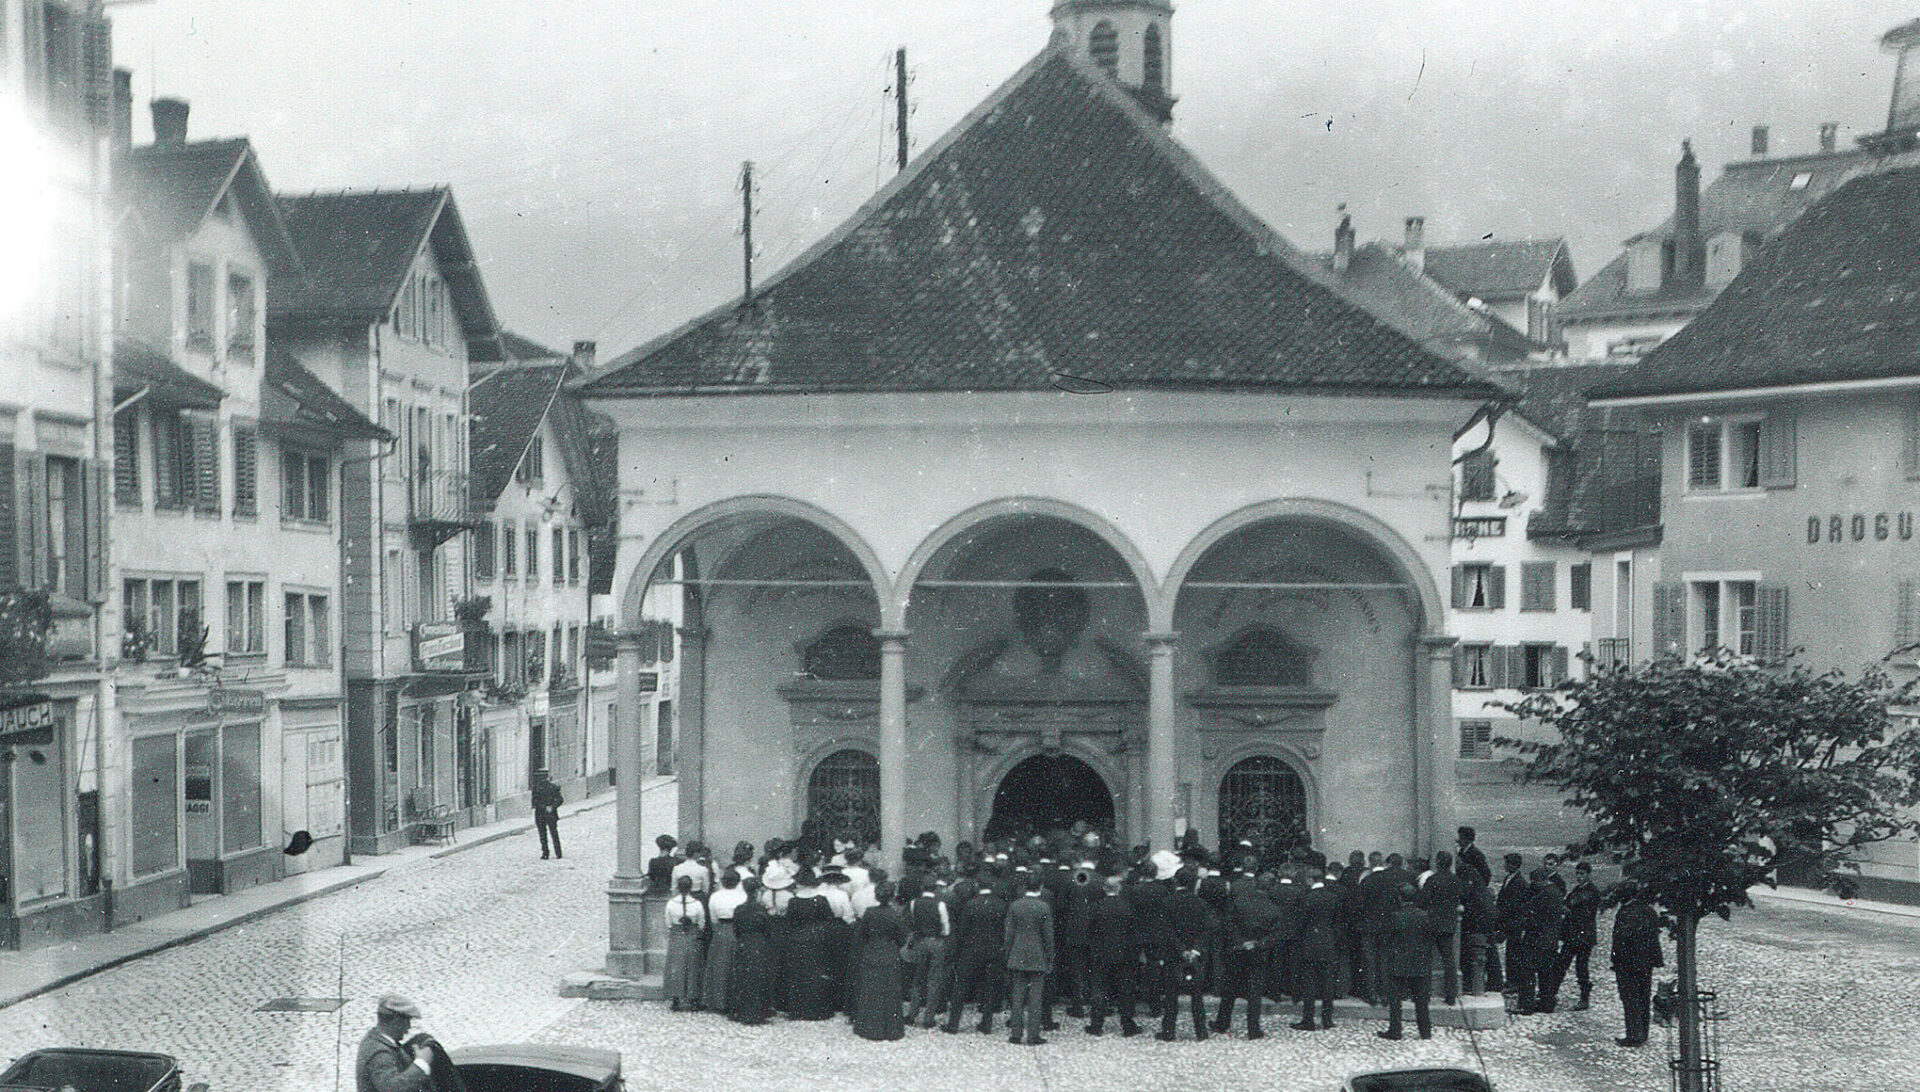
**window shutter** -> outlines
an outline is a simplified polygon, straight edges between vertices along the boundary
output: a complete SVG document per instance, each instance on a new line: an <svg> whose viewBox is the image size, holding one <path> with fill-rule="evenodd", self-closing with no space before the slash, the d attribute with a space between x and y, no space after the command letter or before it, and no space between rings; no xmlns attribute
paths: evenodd
<svg viewBox="0 0 1920 1092"><path fill-rule="evenodd" d="M1592 565L1589 561L1570 566L1570 608L1578 610L1591 610L1591 587Z"/></svg>
<svg viewBox="0 0 1920 1092"><path fill-rule="evenodd" d="M257 430L249 426L234 425L233 440L235 475L234 492L234 512L239 515L252 516L257 514Z"/></svg>
<svg viewBox="0 0 1920 1092"><path fill-rule="evenodd" d="M18 555L19 559L18 578L23 588L42 589L47 583L46 566L45 457L37 452L18 452L15 459L16 467L15 481L17 500Z"/></svg>
<svg viewBox="0 0 1920 1092"><path fill-rule="evenodd" d="M1920 402L1907 405L1904 415L1903 469L1906 480L1920 480Z"/></svg>
<svg viewBox="0 0 1920 1092"><path fill-rule="evenodd" d="M1783 586L1761 585L1757 590L1755 647L1758 657L1763 660L1776 661L1785 657L1787 651L1788 629L1787 615L1788 607L1788 589Z"/></svg>
<svg viewBox="0 0 1920 1092"><path fill-rule="evenodd" d="M1462 565L1457 564L1451 567L1451 606L1455 609L1460 609L1465 605L1466 595L1466 586L1465 571Z"/></svg>
<svg viewBox="0 0 1920 1092"><path fill-rule="evenodd" d="M16 486L16 458L13 444L0 442L0 590L19 586L18 551L19 530L17 523L19 508Z"/></svg>
<svg viewBox="0 0 1920 1092"><path fill-rule="evenodd" d="M1765 488L1792 488L1796 483L1796 422L1793 413L1777 410L1769 415L1762 426L1760 462L1760 485Z"/></svg>
<svg viewBox="0 0 1920 1092"><path fill-rule="evenodd" d="M1916 601L1917 582L1910 578L1902 578L1896 582L1895 650L1906 649L1920 642L1920 610L1915 609L1920 606Z"/></svg>
<svg viewBox="0 0 1920 1092"><path fill-rule="evenodd" d="M116 503L136 509L141 504L138 450L138 411L130 406L114 418L114 494Z"/></svg>
<svg viewBox="0 0 1920 1092"><path fill-rule="evenodd" d="M190 485L195 512L217 516L220 512L220 464L217 437L218 422L210 417L195 416L189 420L190 438L189 452L190 464Z"/></svg>
<svg viewBox="0 0 1920 1092"><path fill-rule="evenodd" d="M1505 605L1505 578L1506 570L1504 566L1489 566L1488 573L1488 608L1493 609L1502 609Z"/></svg>
<svg viewBox="0 0 1920 1092"><path fill-rule="evenodd" d="M91 18L86 21L83 41L88 123L96 132L105 133L111 130L113 122L113 83L110 21L103 18Z"/></svg>
<svg viewBox="0 0 1920 1092"><path fill-rule="evenodd" d="M1551 611L1555 609L1555 590L1556 564L1551 561L1539 562L1523 562L1521 566L1522 587L1521 592L1521 609L1527 611Z"/></svg>
<svg viewBox="0 0 1920 1092"><path fill-rule="evenodd" d="M1456 689L1466 688L1468 677L1466 651L1464 646L1455 644L1452 662L1452 686Z"/></svg>
<svg viewBox="0 0 1920 1092"><path fill-rule="evenodd" d="M106 466L94 460L87 460L83 468L85 539L85 565L84 594L91 603L106 602L108 590L107 537L108 475Z"/></svg>
<svg viewBox="0 0 1920 1092"><path fill-rule="evenodd" d="M1653 643L1655 656L1679 652L1684 638L1684 591L1680 582L1662 582L1653 586Z"/></svg>
<svg viewBox="0 0 1920 1092"><path fill-rule="evenodd" d="M1569 675L1569 651L1567 647L1555 645L1551 651L1551 660L1550 677L1546 680L1549 685L1557 685L1567 679Z"/></svg>

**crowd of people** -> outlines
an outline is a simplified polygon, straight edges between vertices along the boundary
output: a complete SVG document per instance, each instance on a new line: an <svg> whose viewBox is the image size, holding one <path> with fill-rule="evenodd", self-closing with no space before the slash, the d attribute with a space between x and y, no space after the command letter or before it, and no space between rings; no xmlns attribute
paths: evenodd
<svg viewBox="0 0 1920 1092"><path fill-rule="evenodd" d="M1308 848L1263 853L1246 841L1211 854L1189 835L1175 850L1121 849L1107 833L1080 827L1024 840L955 845L950 858L931 831L907 846L898 877L869 861L869 846L812 837L737 845L723 863L705 845L662 835L648 870L649 891L667 892L665 994L673 1010L719 1012L743 1024L846 1017L863 1038L897 1039L913 1025L957 1034L970 1015L976 1031L990 1033L1003 1006L1012 1043L1037 1044L1062 1011L1092 1034L1140 1035L1143 1011L1162 1040L1175 1040L1184 1014L1196 1039L1230 1032L1240 1012L1247 1038L1261 1038L1263 1001L1298 1006L1300 1032L1332 1028L1335 999L1351 996L1388 1009L1383 1038L1402 1039L1408 1002L1416 1035L1431 1038L1432 983L1446 1006L1466 995L1505 994L1510 1012L1554 1012L1571 971L1579 1010L1590 1007L1593 984L1590 962L1602 910L1617 905L1611 959L1626 1026L1622 1047L1646 1043L1653 969L1662 964L1658 916L1630 880L1602 893L1588 863L1547 855L1530 871L1519 853L1506 853L1497 879L1471 828L1460 827L1457 850L1420 858L1354 850L1343 863Z"/></svg>

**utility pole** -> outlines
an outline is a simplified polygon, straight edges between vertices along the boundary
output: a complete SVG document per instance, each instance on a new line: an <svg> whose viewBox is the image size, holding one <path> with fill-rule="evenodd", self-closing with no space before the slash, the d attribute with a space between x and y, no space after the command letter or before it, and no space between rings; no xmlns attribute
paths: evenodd
<svg viewBox="0 0 1920 1092"><path fill-rule="evenodd" d="M906 51L904 47L897 49L895 60L895 93L897 108L897 136L898 146L897 155L898 169L904 171L908 163L909 153L909 132L908 128L909 106L907 83Z"/></svg>
<svg viewBox="0 0 1920 1092"><path fill-rule="evenodd" d="M743 254L743 274L744 280L743 307L750 307L753 301L753 248L752 235L753 213L753 161L744 161L741 173Z"/></svg>

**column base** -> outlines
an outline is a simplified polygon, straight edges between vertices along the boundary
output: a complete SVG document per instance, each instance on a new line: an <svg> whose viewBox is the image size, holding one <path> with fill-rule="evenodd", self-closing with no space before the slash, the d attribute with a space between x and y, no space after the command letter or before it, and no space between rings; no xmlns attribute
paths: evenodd
<svg viewBox="0 0 1920 1092"><path fill-rule="evenodd" d="M644 879L616 876L608 888L609 908L609 948L606 967L610 973L625 978L638 978L648 975L657 975L663 970L665 961L664 899L646 894Z"/></svg>

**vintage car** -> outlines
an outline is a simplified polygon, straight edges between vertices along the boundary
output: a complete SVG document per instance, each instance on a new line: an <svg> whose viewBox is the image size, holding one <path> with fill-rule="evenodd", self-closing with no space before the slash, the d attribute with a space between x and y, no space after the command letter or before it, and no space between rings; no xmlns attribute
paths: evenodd
<svg viewBox="0 0 1920 1092"><path fill-rule="evenodd" d="M1413 1068L1399 1070L1370 1072L1353 1076L1344 1084L1342 1092L1493 1092L1487 1077L1474 1071L1456 1068Z"/></svg>
<svg viewBox="0 0 1920 1092"><path fill-rule="evenodd" d="M625 1088L621 1075L621 1057L617 1051L558 1045L516 1044L461 1047L446 1052L466 1092L620 1092Z"/></svg>
<svg viewBox="0 0 1920 1092"><path fill-rule="evenodd" d="M203 1082L186 1087L176 1058L161 1053L75 1048L50 1048L27 1052L0 1074L0 1092L184 1092L208 1092Z"/></svg>

